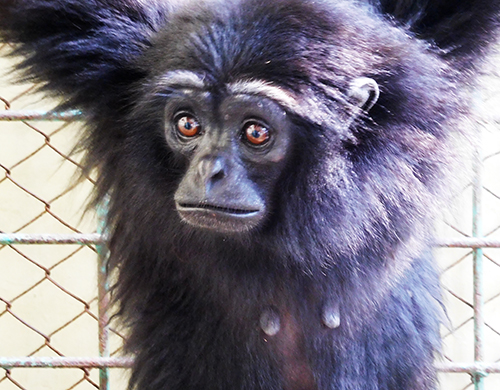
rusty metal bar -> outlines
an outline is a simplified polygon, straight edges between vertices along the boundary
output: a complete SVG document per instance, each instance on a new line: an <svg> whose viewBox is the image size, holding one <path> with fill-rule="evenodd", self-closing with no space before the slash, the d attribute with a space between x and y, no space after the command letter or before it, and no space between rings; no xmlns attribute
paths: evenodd
<svg viewBox="0 0 500 390"><path fill-rule="evenodd" d="M481 375L485 375L490 373L494 373L496 374L500 373L500 363L442 363L434 365L440 372L455 373L467 373L471 374L480 373Z"/></svg>
<svg viewBox="0 0 500 390"><path fill-rule="evenodd" d="M95 245L103 244L108 239L103 234L97 233L90 233L84 234L80 233L66 234L52 234L48 233L38 234L14 233L0 233L0 245L23 244L78 244L82 245L97 244ZM434 244L436 247L455 248L500 248L500 239L493 239L477 237L469 237L465 238L442 238L435 240Z"/></svg>
<svg viewBox="0 0 500 390"><path fill-rule="evenodd" d="M129 368L133 363L133 359L129 357L14 357L10 358L0 357L0 367L7 368L32 367L45 368L100 368L104 367L113 368Z"/></svg>
<svg viewBox="0 0 500 390"><path fill-rule="evenodd" d="M98 326L99 348L99 356L103 358L110 358L110 342L109 337L110 333L109 324L110 318L108 310L110 305L110 286L107 269L108 254L108 250L105 242L101 242L97 247L98 255L98 268L97 272L98 286ZM103 238L106 227L107 201L99 205L97 212L99 220L99 225L98 230ZM110 390L109 375L109 367L101 367L99 371L99 390Z"/></svg>
<svg viewBox="0 0 500 390"><path fill-rule="evenodd" d="M484 332L485 328L484 313L484 291L483 258L483 249L479 247L473 249L473 299L474 321L474 363L479 364L483 363L484 359ZM473 197L473 209L472 232L473 237L477 237L481 238L483 236L482 225L482 203L483 181L482 175L483 167L482 154L481 147L478 145L475 152L474 171L474 175L472 183ZM483 371L475 371L472 375L475 390L484 390L485 386L484 379L487 373Z"/></svg>
<svg viewBox="0 0 500 390"><path fill-rule="evenodd" d="M106 237L100 233L80 234L34 234L12 233L0 233L0 245L23 244L75 244L84 245L95 244L97 245L102 244L106 241ZM434 242L436 247L455 248L500 248L500 239L494 239L470 237L461 239L451 238L446 238L438 239Z"/></svg>
<svg viewBox="0 0 500 390"><path fill-rule="evenodd" d="M77 110L65 111L66 112L52 111L31 111L25 110L21 111L9 110L0 111L0 121L14 121L31 120L64 121L71 121L81 119L83 115L81 111Z"/></svg>
<svg viewBox="0 0 500 390"><path fill-rule="evenodd" d="M474 248L472 249L481 248L500 248L500 239L491 239L479 237L468 237L459 239L451 238L447 238L439 239L435 241L435 246L439 247L454 248Z"/></svg>
<svg viewBox="0 0 500 390"><path fill-rule="evenodd" d="M132 367L134 359L131 357L12 357L10 358L0 358L0 367L7 368L27 368L31 367L44 368L128 368ZM435 365L440 372L457 373L468 373L472 374L477 373L500 373L500 363L439 363Z"/></svg>
<svg viewBox="0 0 500 390"><path fill-rule="evenodd" d="M82 234L77 233L73 234L34 234L12 233L0 233L0 245L25 244L76 244L81 245L102 244L106 241L106 237L98 233Z"/></svg>

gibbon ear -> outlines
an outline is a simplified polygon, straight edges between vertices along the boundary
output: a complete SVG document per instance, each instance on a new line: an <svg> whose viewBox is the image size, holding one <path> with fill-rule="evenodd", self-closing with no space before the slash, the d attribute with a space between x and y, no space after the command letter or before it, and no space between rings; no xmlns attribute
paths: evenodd
<svg viewBox="0 0 500 390"><path fill-rule="evenodd" d="M371 109L378 99L380 94L378 85L376 81L370 78L365 77L361 77L353 80L350 84L347 94L349 102L355 106L359 107L362 111L367 112Z"/></svg>

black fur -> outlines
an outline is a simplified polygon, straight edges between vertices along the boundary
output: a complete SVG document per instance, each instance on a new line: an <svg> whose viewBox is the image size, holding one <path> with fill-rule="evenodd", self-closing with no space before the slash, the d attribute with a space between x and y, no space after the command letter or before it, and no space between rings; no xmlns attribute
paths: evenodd
<svg viewBox="0 0 500 390"><path fill-rule="evenodd" d="M434 357L439 348L440 296L437 277L429 251L431 218L440 195L454 133L461 132L461 122L468 116L469 88L476 65L496 36L500 4L499 0L401 1L224 0L181 2L119 0L0 0L0 31L3 40L16 43L17 53L25 57L20 66L27 78L44 83L44 89L65 97L64 106L80 107L87 113L88 125L83 145L87 150L87 169L99 168L97 200L109 193L110 265L120 273L114 293L132 333L126 347L137 355L130 386L141 390L178 389L428 390L435 388ZM196 229L180 221L172 198L185 168L165 144L163 129L165 99L155 88L163 73L180 69L202 72L214 91L222 91L225 83L246 79L264 80L301 96L302 115L293 114L294 134L292 154L274 192L273 209L265 224L247 233L223 235ZM360 76L374 78L381 88L378 103L350 127L342 126L341 113L349 108L344 99L350 81ZM276 307L288 329L290 351L277 345L259 329L259 316L270 305ZM340 326L331 330L321 323L322 309L331 303L340 309Z"/></svg>

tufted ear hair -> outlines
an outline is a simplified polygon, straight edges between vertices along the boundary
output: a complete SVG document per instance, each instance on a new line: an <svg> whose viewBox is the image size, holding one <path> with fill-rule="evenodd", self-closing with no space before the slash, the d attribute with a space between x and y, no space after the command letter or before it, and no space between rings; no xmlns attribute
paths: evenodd
<svg viewBox="0 0 500 390"><path fill-rule="evenodd" d="M14 54L21 55L24 59L18 66L25 79L41 83L43 89L55 95L62 96L67 104L78 107L94 109L120 99L120 92L127 86L141 77L141 71L134 67L134 61L149 45L150 36L158 27L166 11L159 3L149 2L147 6L138 0L0 0L0 42L14 43Z"/></svg>

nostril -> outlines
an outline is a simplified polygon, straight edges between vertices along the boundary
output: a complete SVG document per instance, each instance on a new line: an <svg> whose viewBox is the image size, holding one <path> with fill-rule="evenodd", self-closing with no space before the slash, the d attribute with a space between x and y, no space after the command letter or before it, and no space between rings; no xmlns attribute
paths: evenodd
<svg viewBox="0 0 500 390"><path fill-rule="evenodd" d="M223 170L221 170L221 171L214 173L211 178L214 181L216 181L221 179L224 178L225 174Z"/></svg>
<svg viewBox="0 0 500 390"><path fill-rule="evenodd" d="M218 157L214 160L211 172L210 177L213 180L217 180L222 179L225 175L224 164L221 157Z"/></svg>
<svg viewBox="0 0 500 390"><path fill-rule="evenodd" d="M210 182L220 180L226 176L224 159L218 155L217 157L206 157L200 161L198 168L198 173L204 182Z"/></svg>

